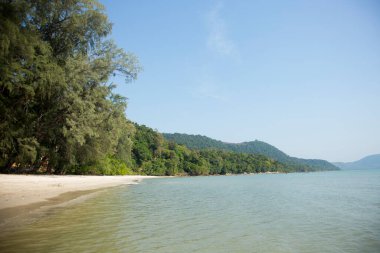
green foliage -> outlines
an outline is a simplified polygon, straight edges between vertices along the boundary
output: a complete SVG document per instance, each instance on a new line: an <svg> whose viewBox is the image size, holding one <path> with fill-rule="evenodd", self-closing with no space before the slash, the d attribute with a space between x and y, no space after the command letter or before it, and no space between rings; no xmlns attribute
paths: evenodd
<svg viewBox="0 0 380 253"><path fill-rule="evenodd" d="M28 164L29 163L30 164L35 162L37 158L37 150L39 145L35 138L22 138L24 139L18 138L20 139L17 139L19 150L18 154L15 160L16 163Z"/></svg>
<svg viewBox="0 0 380 253"><path fill-rule="evenodd" d="M165 141L162 135L148 127L135 124L136 133L134 137L132 152L135 163L134 171L139 174L158 175L190 175L194 176L203 175L232 174L246 173L275 172L290 172L295 171L295 168L285 165L274 160L261 155L245 154L222 150L210 149L205 149L200 151L196 150L191 150L184 146L171 142Z"/></svg>
<svg viewBox="0 0 380 253"><path fill-rule="evenodd" d="M166 139L173 142L184 145L191 149L198 150L213 149L229 151L237 153L252 154L262 155L279 162L283 164L291 171L307 171L330 170L334 170L338 169L337 167L327 161L315 159L301 159L289 156L275 147L266 143L257 140L250 142L245 142L237 144L227 143L209 138L209 137L198 135L191 135L174 133L176 134L163 134Z"/></svg>
<svg viewBox="0 0 380 253"><path fill-rule="evenodd" d="M113 157L107 156L99 161L95 164L76 167L72 167L70 172L73 174L80 174L101 175L131 175L135 173L131 170L131 169L127 167L126 163Z"/></svg>
<svg viewBox="0 0 380 253"><path fill-rule="evenodd" d="M127 81L134 80L141 69L135 56L124 52L106 37L111 32L111 24L104 12L104 8L97 1L89 0L65 1L21 0L19 1L1 1L0 7L0 166L6 171L13 167L40 168L42 159L49 170L58 173L72 172L72 168L86 167L90 164L98 164L112 156L122 161L129 166L133 165L131 154L134 126L125 119L126 100L112 92L115 86L109 83L109 77L115 74L123 75ZM111 174L106 169L104 174Z"/></svg>

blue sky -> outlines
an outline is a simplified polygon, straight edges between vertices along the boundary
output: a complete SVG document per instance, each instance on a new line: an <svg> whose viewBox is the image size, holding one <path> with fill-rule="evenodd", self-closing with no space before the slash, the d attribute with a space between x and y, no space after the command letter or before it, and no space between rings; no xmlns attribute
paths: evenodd
<svg viewBox="0 0 380 253"><path fill-rule="evenodd" d="M102 0L113 26L112 37L120 47L137 55L144 68L137 81L119 86L117 91L128 98L127 118L163 132L174 132L204 135L227 142L240 142L258 139L272 144L290 155L305 158L320 158L332 161L353 161L369 154L380 153L380 2L375 0L293 1L185 1L159 0L120 1Z"/></svg>

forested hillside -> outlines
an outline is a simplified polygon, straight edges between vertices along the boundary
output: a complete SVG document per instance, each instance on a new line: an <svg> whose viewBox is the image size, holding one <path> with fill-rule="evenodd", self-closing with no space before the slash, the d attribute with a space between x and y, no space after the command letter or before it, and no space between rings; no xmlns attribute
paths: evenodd
<svg viewBox="0 0 380 253"><path fill-rule="evenodd" d="M236 173L252 173L272 171L287 172L295 171L295 168L289 167L266 157L260 155L240 154L232 152L217 150L191 150L184 146L171 142L166 141L161 134L145 126L135 124L136 132L132 152L133 167L135 172L140 174L159 175L200 175Z"/></svg>
<svg viewBox="0 0 380 253"><path fill-rule="evenodd" d="M109 156L95 163L86 164L88 165L72 167L74 169L69 173L78 174L134 174L157 175L190 175L194 176L201 175L205 175L250 173L271 172L293 172L297 171L297 167L288 166L261 155L241 154L229 151L215 150L191 150L184 146L171 142L166 141L161 134L148 127L143 125L133 124L134 128L134 134L132 140L132 145L130 150L125 149L123 155Z"/></svg>
<svg viewBox="0 0 380 253"><path fill-rule="evenodd" d="M267 157L292 167L299 171L320 170L335 170L339 168L330 163L324 160L314 159L302 159L289 156L275 147L267 143L257 140L249 142L245 142L236 144L232 143L227 143L209 138L209 137L198 135L191 135L175 133L176 134L171 134L165 133L164 136L167 140L175 142L186 146L191 149L217 149L231 151L238 153L253 154L259 154Z"/></svg>

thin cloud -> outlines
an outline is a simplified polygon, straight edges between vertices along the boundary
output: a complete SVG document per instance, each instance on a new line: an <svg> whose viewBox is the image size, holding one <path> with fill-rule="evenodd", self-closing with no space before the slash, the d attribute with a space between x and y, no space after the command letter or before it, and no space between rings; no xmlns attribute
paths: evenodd
<svg viewBox="0 0 380 253"><path fill-rule="evenodd" d="M223 5L220 1L207 13L207 26L209 30L207 41L207 45L209 49L213 51L222 56L226 56L236 58L238 59L239 53L235 44L227 35L227 32L225 22L221 16L221 12Z"/></svg>
<svg viewBox="0 0 380 253"><path fill-rule="evenodd" d="M196 86L194 92L193 90L193 95L198 98L209 99L217 100L226 102L228 99L226 95L216 83L217 83L211 75L204 73L204 74L200 76L199 80L195 83L198 83L198 86Z"/></svg>
<svg viewBox="0 0 380 253"><path fill-rule="evenodd" d="M211 83L208 83L204 82L199 86L197 90L197 94L200 97L218 100L224 101L227 99L221 94L220 93L215 85Z"/></svg>

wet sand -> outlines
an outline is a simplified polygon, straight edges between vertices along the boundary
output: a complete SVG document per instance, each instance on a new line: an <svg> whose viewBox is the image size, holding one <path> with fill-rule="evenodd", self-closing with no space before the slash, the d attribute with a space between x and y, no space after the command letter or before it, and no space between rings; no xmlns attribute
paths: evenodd
<svg viewBox="0 0 380 253"><path fill-rule="evenodd" d="M138 184L142 179L155 178L154 176L76 176L72 175L68 176L48 175L8 175L0 174L0 226L17 221L19 216L26 216L46 210L52 207L63 206L80 201L95 195L101 190L107 188L122 185Z"/></svg>

